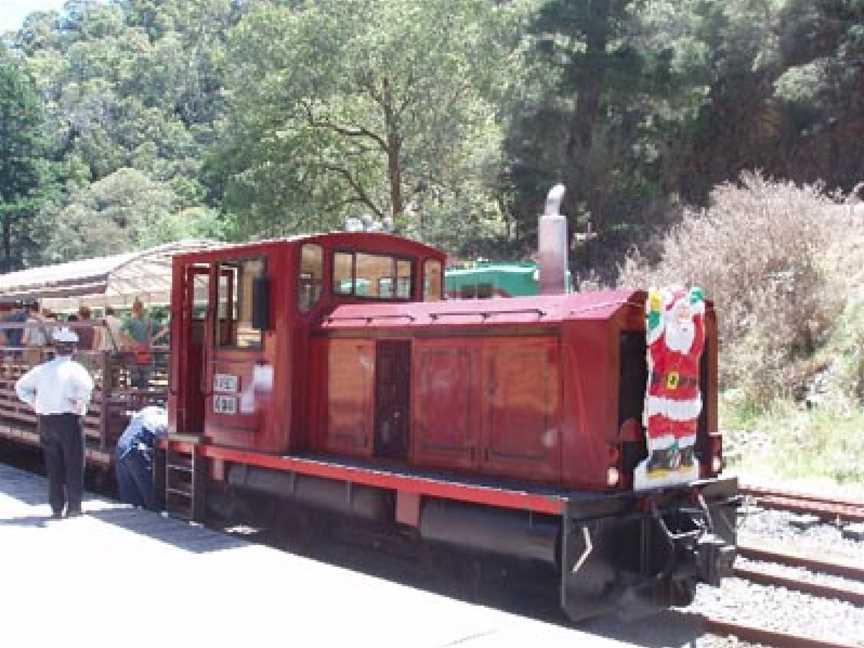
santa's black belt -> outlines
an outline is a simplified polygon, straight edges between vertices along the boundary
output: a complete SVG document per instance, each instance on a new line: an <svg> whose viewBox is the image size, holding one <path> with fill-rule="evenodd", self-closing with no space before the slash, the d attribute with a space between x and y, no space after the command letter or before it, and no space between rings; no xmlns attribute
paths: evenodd
<svg viewBox="0 0 864 648"><path fill-rule="evenodd" d="M697 378L689 376L683 376L676 372L669 372L663 373L651 372L650 377L650 384L653 386L664 384L668 389L687 388L697 388L699 383Z"/></svg>

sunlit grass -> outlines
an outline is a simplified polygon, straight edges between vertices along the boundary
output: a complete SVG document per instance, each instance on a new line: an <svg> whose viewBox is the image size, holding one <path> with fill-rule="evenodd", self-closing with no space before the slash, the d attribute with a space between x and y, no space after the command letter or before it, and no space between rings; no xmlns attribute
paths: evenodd
<svg viewBox="0 0 864 648"><path fill-rule="evenodd" d="M864 302L858 292L850 289L843 310L833 322L810 359L811 373L803 373L806 383L786 391L797 394L798 400L790 396L774 400L768 407L755 404L737 390L727 390L720 400L720 428L724 430L730 470L766 484L775 481L794 482L804 488L831 487L864 497ZM849 282L855 286L864 283L857 277Z"/></svg>

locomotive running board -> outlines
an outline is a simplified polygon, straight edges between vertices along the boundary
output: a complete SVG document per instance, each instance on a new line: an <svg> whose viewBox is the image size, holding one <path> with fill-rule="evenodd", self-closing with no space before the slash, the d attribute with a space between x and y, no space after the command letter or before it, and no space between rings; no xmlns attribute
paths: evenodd
<svg viewBox="0 0 864 648"><path fill-rule="evenodd" d="M565 492L552 492L539 486L536 490L511 488L507 485L490 485L473 483L468 480L455 480L453 475L447 475L447 480L429 475L420 475L379 467L373 468L331 460L315 459L305 457L270 455L207 444L198 445L170 438L162 443L164 449L169 447L177 452L194 453L211 460L237 463L319 477L424 496L562 516L567 507L569 498Z"/></svg>

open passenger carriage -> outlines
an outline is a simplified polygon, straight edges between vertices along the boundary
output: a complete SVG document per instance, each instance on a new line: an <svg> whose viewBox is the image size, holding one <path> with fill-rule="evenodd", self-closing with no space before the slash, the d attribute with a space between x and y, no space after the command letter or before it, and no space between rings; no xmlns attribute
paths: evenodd
<svg viewBox="0 0 864 648"><path fill-rule="evenodd" d="M31 367L52 357L53 352L50 344L38 347L9 344L21 338L24 330L34 325L21 322L2 322L3 318L18 308L34 302L62 317L86 305L98 313L108 305L120 310L128 308L135 298L143 299L148 306L166 306L170 303L171 259L175 253L213 247L219 244L203 241L188 241L165 245L148 250L41 267L0 275L0 333L7 344L0 346L0 437L29 445L39 446L35 413L17 398L14 387L16 380ZM75 356L92 374L96 385L90 407L83 421L86 439L87 463L107 467L113 462L114 445L128 423L129 414L151 404L165 405L167 401L169 353L168 340L164 339L143 357L113 341L108 351L79 349ZM89 322L62 322L79 333L87 329L100 329L109 341L113 337L98 316ZM132 386L131 375L145 360L147 364L146 385ZM43 328L49 339L53 322L46 322Z"/></svg>

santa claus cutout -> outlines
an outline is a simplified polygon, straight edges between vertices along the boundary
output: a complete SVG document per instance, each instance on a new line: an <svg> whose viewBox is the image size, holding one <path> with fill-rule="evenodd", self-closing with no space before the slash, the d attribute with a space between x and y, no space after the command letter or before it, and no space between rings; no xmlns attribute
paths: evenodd
<svg viewBox="0 0 864 648"><path fill-rule="evenodd" d="M705 342L704 321L704 295L702 289L693 287L689 291L675 288L649 291L646 307L646 335L648 366L648 375L643 420L646 430L648 456L634 470L634 489L649 488L684 483L697 479L699 475L699 464L694 452L698 420L702 409L702 399L699 382L700 361Z"/></svg>

